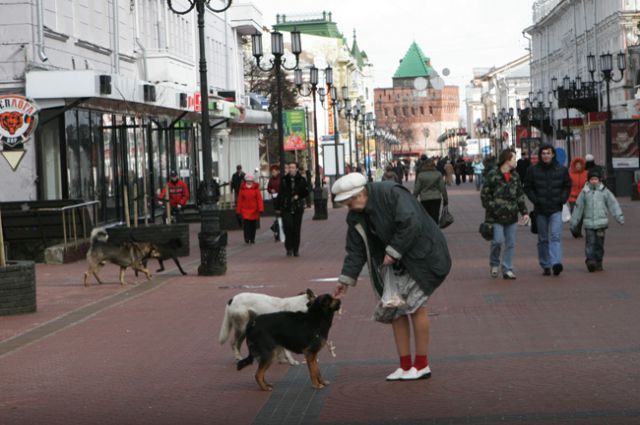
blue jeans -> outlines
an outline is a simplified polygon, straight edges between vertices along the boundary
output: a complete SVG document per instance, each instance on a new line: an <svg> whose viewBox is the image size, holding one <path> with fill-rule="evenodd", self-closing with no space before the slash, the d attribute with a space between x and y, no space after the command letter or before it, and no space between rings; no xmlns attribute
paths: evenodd
<svg viewBox="0 0 640 425"><path fill-rule="evenodd" d="M513 271L512 263L515 247L517 223L509 224L500 224L494 223L493 226L494 230L493 235L493 239L491 243L490 254L490 267L496 267L500 265L500 258L501 248L504 243L504 252L502 260L502 272Z"/></svg>
<svg viewBox="0 0 640 425"><path fill-rule="evenodd" d="M476 189L480 189L483 183L483 175L481 174L474 174L475 184Z"/></svg>
<svg viewBox="0 0 640 425"><path fill-rule="evenodd" d="M562 224L561 212L557 212L550 215L537 214L538 240L538 245L537 243L539 264L543 269L550 268L554 265L562 263Z"/></svg>

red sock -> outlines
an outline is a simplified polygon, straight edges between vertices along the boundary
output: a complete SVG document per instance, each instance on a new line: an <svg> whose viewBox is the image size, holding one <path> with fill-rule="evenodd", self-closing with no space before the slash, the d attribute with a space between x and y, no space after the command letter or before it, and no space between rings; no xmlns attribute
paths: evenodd
<svg viewBox="0 0 640 425"><path fill-rule="evenodd" d="M419 370L423 369L428 366L428 362L427 357L426 355L416 355L415 359L414 366L417 370Z"/></svg>
<svg viewBox="0 0 640 425"><path fill-rule="evenodd" d="M404 370L406 371L410 369L412 365L411 364L411 355L406 355L408 356L401 356L400 359L400 367Z"/></svg>

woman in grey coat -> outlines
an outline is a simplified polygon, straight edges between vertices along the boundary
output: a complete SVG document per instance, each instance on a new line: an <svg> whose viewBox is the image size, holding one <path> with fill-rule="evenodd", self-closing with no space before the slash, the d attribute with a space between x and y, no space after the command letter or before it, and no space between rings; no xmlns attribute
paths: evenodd
<svg viewBox="0 0 640 425"><path fill-rule="evenodd" d="M340 298L346 293L349 286L355 286L363 266L367 263L375 294L381 297L385 283L379 273L379 266L393 267L395 275L405 275L404 283L398 290L405 304L393 311L393 316L378 321L391 322L397 350L400 358L400 367L388 376L386 380L411 380L429 377L431 373L428 363L427 354L429 335L429 320L425 305L427 300L446 277L451 267L451 260L445 238L435 222L425 214L423 208L407 189L400 184L385 182L368 183L362 174L352 173L337 179L332 188L336 200L349 208L347 219L346 255L334 296ZM410 320L413 324L416 360L411 362L410 335ZM381 308L379 303L376 316Z"/></svg>
<svg viewBox="0 0 640 425"><path fill-rule="evenodd" d="M436 169L433 159L426 159L424 163L420 166L416 179L413 193L420 201L425 210L437 224L439 220L440 210L440 205L447 206L448 200L446 188L442 174Z"/></svg>

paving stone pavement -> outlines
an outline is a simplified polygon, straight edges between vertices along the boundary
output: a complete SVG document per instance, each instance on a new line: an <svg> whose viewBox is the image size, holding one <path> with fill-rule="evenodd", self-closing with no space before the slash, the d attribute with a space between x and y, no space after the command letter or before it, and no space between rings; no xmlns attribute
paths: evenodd
<svg viewBox="0 0 640 425"><path fill-rule="evenodd" d="M253 378L254 366L237 372L229 345L218 345L218 332L226 301L243 290L289 297L309 287L318 293L333 291L344 253L346 210L329 208L329 220L311 221L312 211L305 212L300 257L286 257L283 246L273 242L265 217L256 245L243 245L241 231L229 233L228 272L222 277L197 277L199 258L197 239L198 225L191 225L191 256L180 260L189 274L182 277L172 264L150 281L120 287L115 266L104 267L105 285L82 286L85 261L62 265L36 265L38 308L37 313L0 318L0 424L56 425L129 424L416 424L640 424L640 308L640 265L637 240L640 235L640 202L621 201L627 224L620 226L612 221L606 237L605 272L588 273L584 264L584 239L572 239L565 225L564 234L565 271L559 277L543 277L537 263L535 238L526 227L519 227L515 259L516 281L489 278L488 245L476 232L483 215L477 192L469 183L449 188L450 208L456 222L445 230L454 263L451 275L428 303L432 326L430 356L433 378L417 382L385 382L384 377L397 366L391 328L370 320L375 300L365 273L344 300L342 314L336 317L330 336L335 346L335 358L326 349L320 354L321 370L332 385L319 391L311 388L306 366L273 365L266 377L275 386L273 393L260 392Z"/></svg>

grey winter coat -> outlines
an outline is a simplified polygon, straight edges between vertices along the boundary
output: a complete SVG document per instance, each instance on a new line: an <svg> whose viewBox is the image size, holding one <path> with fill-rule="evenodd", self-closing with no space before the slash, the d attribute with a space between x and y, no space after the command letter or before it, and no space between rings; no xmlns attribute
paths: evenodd
<svg viewBox="0 0 640 425"><path fill-rule="evenodd" d="M608 214L611 213L620 224L624 224L624 217L622 211L618 202L614 195L601 182L594 188L588 182L581 191L576 201L575 207L572 214L570 224L572 228L577 228L581 219L585 229L602 229L608 227Z"/></svg>
<svg viewBox="0 0 640 425"><path fill-rule="evenodd" d="M414 189L414 195L419 198L420 201L433 200L438 200L442 199L445 206L448 202L446 187L441 173L433 167L429 168L423 167L419 172L416 178Z"/></svg>
<svg viewBox="0 0 640 425"><path fill-rule="evenodd" d="M346 242L346 255L339 281L344 284L354 286L363 267L367 262L374 287L380 295L382 286L377 275L377 267L381 264L386 253L400 262L426 295L430 295L445 279L451 268L451 260L446 241L438 226L424 211L421 205L406 188L399 184L385 181L367 184L368 201L363 212L350 211L347 217L348 228Z"/></svg>

